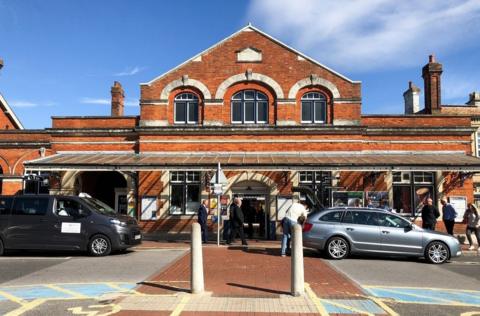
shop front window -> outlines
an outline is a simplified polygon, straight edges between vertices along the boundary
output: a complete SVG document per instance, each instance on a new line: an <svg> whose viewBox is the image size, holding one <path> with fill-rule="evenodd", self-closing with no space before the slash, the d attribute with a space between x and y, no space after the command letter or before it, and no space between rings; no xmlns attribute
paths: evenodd
<svg viewBox="0 0 480 316"><path fill-rule="evenodd" d="M393 209L398 213L406 215L415 215L420 211L423 204L429 198L435 199L434 194L435 194L434 185L434 173L428 172L393 172L393 200L394 202Z"/></svg>
<svg viewBox="0 0 480 316"><path fill-rule="evenodd" d="M331 176L331 172L321 171L299 171L299 182L300 186L308 187L312 189L315 193L320 201L326 206L330 205L330 194L332 182ZM304 199L305 197L301 195L300 198Z"/></svg>
<svg viewBox="0 0 480 316"><path fill-rule="evenodd" d="M175 215L181 215L186 214L188 215L196 213L200 205L200 195L201 189L200 172L196 171L172 171L170 174L170 186L171 190L170 199L170 214Z"/></svg>

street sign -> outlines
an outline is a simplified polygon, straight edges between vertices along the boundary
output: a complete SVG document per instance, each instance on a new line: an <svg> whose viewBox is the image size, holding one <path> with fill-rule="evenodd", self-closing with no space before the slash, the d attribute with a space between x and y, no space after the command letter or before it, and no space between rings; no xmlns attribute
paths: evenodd
<svg viewBox="0 0 480 316"><path fill-rule="evenodd" d="M228 183L228 181L222 169L218 168L217 167L217 172L213 175L211 179L210 184L220 184L227 185Z"/></svg>
<svg viewBox="0 0 480 316"><path fill-rule="evenodd" d="M213 190L214 194L220 195L223 194L223 184L219 183L220 184L214 183L213 186Z"/></svg>

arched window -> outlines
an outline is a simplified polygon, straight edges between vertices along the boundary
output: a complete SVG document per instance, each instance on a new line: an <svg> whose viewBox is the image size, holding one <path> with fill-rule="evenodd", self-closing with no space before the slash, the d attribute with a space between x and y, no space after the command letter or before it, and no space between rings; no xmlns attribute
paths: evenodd
<svg viewBox="0 0 480 316"><path fill-rule="evenodd" d="M238 124L261 123L268 123L268 97L261 92L254 90L244 90L233 95L231 102L232 123Z"/></svg>
<svg viewBox="0 0 480 316"><path fill-rule="evenodd" d="M302 107L302 117L301 119L302 123L326 123L326 97L322 94L318 92L310 92L303 95L301 99Z"/></svg>
<svg viewBox="0 0 480 316"><path fill-rule="evenodd" d="M198 105L199 101L197 96L191 93L183 93L176 96L174 100L174 123L179 124L194 124L198 123L198 118L199 114Z"/></svg>

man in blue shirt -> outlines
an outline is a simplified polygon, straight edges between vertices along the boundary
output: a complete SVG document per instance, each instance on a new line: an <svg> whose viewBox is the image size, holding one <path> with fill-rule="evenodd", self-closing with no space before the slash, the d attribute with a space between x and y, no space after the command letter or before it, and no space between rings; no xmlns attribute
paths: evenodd
<svg viewBox="0 0 480 316"><path fill-rule="evenodd" d="M457 217L457 213L453 206L447 202L446 198L441 199L441 203L443 206L442 210L443 214L443 221L447 231L447 233L453 236L453 230L455 222L455 218Z"/></svg>

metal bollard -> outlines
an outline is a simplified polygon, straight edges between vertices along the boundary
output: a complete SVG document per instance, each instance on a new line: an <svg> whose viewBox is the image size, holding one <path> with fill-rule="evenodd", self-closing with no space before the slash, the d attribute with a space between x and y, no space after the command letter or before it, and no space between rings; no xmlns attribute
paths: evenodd
<svg viewBox="0 0 480 316"><path fill-rule="evenodd" d="M191 293L196 294L204 292L204 283L203 264L202 249L201 232L201 228L199 223L195 223L192 225L191 256Z"/></svg>
<svg viewBox="0 0 480 316"><path fill-rule="evenodd" d="M302 226L298 224L293 225L292 244L291 267L291 294L294 296L301 296L305 294L304 285L304 270L303 249Z"/></svg>

